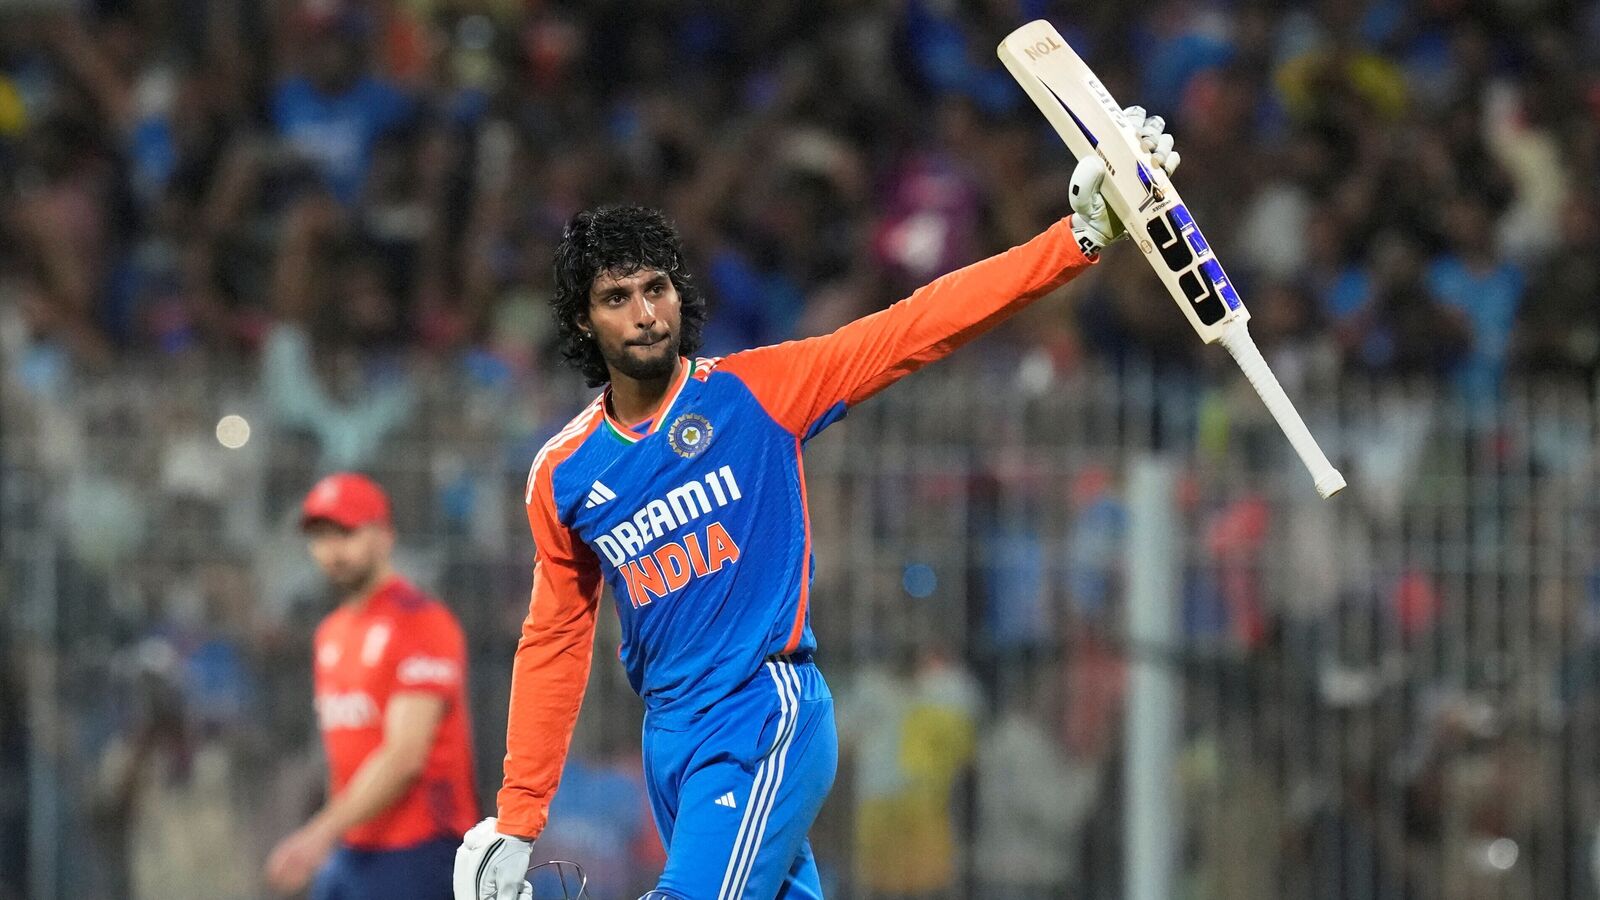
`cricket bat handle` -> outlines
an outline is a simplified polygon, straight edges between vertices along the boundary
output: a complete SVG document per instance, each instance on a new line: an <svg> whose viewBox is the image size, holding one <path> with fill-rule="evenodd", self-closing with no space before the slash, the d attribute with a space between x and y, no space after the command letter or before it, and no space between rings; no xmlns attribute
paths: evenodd
<svg viewBox="0 0 1600 900"><path fill-rule="evenodd" d="M1236 319L1225 326L1218 340L1235 360L1280 426L1312 476L1316 490L1324 500L1346 487L1345 479L1327 458L1309 431L1248 333L1245 321Z"/></svg>

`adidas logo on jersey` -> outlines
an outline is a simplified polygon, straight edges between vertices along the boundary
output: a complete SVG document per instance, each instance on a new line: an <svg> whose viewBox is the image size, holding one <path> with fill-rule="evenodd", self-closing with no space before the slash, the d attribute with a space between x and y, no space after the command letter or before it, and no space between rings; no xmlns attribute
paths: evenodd
<svg viewBox="0 0 1600 900"><path fill-rule="evenodd" d="M732 792L729 792L716 799L715 803L720 806L731 808L737 808L737 802Z"/></svg>
<svg viewBox="0 0 1600 900"><path fill-rule="evenodd" d="M585 504L585 508L592 508L597 507L615 498L615 494L605 485L597 479L592 485Z"/></svg>

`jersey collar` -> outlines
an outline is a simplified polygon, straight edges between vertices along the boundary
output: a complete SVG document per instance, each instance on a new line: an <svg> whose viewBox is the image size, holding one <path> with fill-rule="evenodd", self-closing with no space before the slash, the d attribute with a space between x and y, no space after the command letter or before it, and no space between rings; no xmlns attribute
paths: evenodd
<svg viewBox="0 0 1600 900"><path fill-rule="evenodd" d="M606 387L602 406L605 423L615 436L628 443L635 443L659 429L681 393L694 367L687 358L680 357L677 375L665 395L661 404L648 419L650 424L647 430L641 433L621 423L612 415L610 402L611 386Z"/></svg>

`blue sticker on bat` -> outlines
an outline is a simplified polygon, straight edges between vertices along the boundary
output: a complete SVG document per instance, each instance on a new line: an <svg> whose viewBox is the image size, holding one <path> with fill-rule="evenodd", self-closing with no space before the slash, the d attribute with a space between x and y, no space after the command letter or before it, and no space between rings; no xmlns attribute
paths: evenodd
<svg viewBox="0 0 1600 900"><path fill-rule="evenodd" d="M1097 148L1098 144L1097 138L1076 115L1064 100L1046 82L1040 81L1046 87L1068 113L1077 127L1087 139L1092 147Z"/></svg>
<svg viewBox="0 0 1600 900"><path fill-rule="evenodd" d="M1180 205L1173 208L1172 212L1175 220L1197 258L1203 255L1210 249L1208 243L1184 205Z"/></svg>
<svg viewBox="0 0 1600 900"><path fill-rule="evenodd" d="M1141 213L1151 205L1161 199L1161 193L1159 189L1154 183L1150 173L1142 162L1136 162L1136 172L1143 188L1145 196L1138 207Z"/></svg>
<svg viewBox="0 0 1600 900"><path fill-rule="evenodd" d="M1213 258L1202 262L1199 267L1201 271L1222 297L1224 302L1230 310L1237 310L1242 306L1242 302L1227 276L1217 261Z"/></svg>
<svg viewBox="0 0 1600 900"><path fill-rule="evenodd" d="M1075 114L1069 107L1067 111L1077 126L1083 133L1094 148L1098 148L1098 140L1094 135Z"/></svg>

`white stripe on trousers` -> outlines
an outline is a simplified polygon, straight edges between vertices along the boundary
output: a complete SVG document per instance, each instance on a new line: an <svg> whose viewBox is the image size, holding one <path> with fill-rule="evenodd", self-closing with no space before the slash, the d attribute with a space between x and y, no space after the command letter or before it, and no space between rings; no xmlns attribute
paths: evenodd
<svg viewBox="0 0 1600 900"><path fill-rule="evenodd" d="M719 891L718 900L725 900L729 895L729 889L735 881L734 873L758 805L758 799L767 788L773 754L769 754L758 766L741 821ZM787 693L780 688L778 695L780 706L780 717L777 740L774 745L775 750L786 730L792 712L787 701ZM773 662L766 662L766 669L776 682Z"/></svg>
<svg viewBox="0 0 1600 900"><path fill-rule="evenodd" d="M748 840L741 853L729 900L738 900L744 893L764 836L767 822L774 807L786 768L787 753L798 727L798 677L791 662L778 662L773 665L774 680L781 697L786 695L792 712L787 731L782 733L772 755L777 760L768 788L761 798L752 830L747 836Z"/></svg>
<svg viewBox="0 0 1600 900"><path fill-rule="evenodd" d="M765 664L777 690L780 707L779 733L772 752L759 764L718 896L718 900L737 900L740 896L752 865L782 778L787 751L796 730L798 715L798 680L791 663L770 661Z"/></svg>
<svg viewBox="0 0 1600 900"><path fill-rule="evenodd" d="M764 806L753 831L754 839L744 850L744 860L739 867L742 871L736 879L730 900L738 900L750 883L750 873L755 870L755 859L762 848L762 839L766 837L766 822L773 814L774 807L778 806L778 792L775 785L781 785L789 757L789 745L794 745L795 735L800 729L800 673L795 672L794 663L778 663L778 674L784 678L778 689L789 689L789 703L796 709L783 744L774 753L778 758L778 777L774 778L774 789L766 793Z"/></svg>

